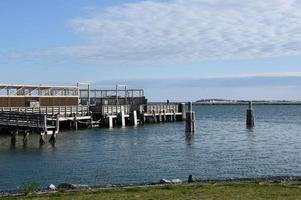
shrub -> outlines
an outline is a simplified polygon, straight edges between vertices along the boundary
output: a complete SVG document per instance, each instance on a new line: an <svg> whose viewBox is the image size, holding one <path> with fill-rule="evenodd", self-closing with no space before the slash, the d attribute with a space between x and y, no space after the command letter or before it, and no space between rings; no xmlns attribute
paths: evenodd
<svg viewBox="0 0 301 200"><path fill-rule="evenodd" d="M34 193L38 188L38 184L34 182L28 182L30 183L26 183L22 185L22 190L25 195L28 195Z"/></svg>

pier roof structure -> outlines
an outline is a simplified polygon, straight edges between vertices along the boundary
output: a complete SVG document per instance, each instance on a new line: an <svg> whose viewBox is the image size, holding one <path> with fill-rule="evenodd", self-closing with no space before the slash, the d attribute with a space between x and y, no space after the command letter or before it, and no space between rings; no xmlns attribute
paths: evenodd
<svg viewBox="0 0 301 200"><path fill-rule="evenodd" d="M57 96L55 97L61 96L65 96L78 97L79 95L79 88L76 86L53 86L33 85L25 85L5 84L0 84L0 96L29 96L34 97L34 96L38 97L43 96Z"/></svg>

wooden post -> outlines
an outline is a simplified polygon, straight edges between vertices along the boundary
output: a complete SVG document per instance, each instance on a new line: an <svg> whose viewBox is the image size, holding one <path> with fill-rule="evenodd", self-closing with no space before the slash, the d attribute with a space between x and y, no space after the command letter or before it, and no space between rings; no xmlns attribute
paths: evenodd
<svg viewBox="0 0 301 200"><path fill-rule="evenodd" d="M182 120L186 120L186 104L185 103L181 103L180 106L182 114Z"/></svg>
<svg viewBox="0 0 301 200"><path fill-rule="evenodd" d="M175 110L173 112L173 122L176 122L177 120L177 118Z"/></svg>
<svg viewBox="0 0 301 200"><path fill-rule="evenodd" d="M132 125L136 127L138 125L137 118L137 112L135 109L131 114L131 121Z"/></svg>
<svg viewBox="0 0 301 200"><path fill-rule="evenodd" d="M56 119L56 132L58 135L60 127L59 117L57 114Z"/></svg>
<svg viewBox="0 0 301 200"><path fill-rule="evenodd" d="M118 114L118 119L119 117L118 121L120 126L121 125L123 127L125 127L125 115L123 110L122 109L121 113Z"/></svg>
<svg viewBox="0 0 301 200"><path fill-rule="evenodd" d="M40 145L42 145L46 143L45 138L45 132L41 132L40 135Z"/></svg>
<svg viewBox="0 0 301 200"><path fill-rule="evenodd" d="M49 144L50 142L53 146L56 142L56 138L57 134L55 129L52 134L50 139L49 140Z"/></svg>
<svg viewBox="0 0 301 200"><path fill-rule="evenodd" d="M192 102L189 102L188 107L188 112L186 112L186 129L185 129L187 133L194 133L196 131L195 122L195 112L192 111Z"/></svg>
<svg viewBox="0 0 301 200"><path fill-rule="evenodd" d="M76 115L74 118L74 126L75 130L78 130L78 126L77 117Z"/></svg>
<svg viewBox="0 0 301 200"><path fill-rule="evenodd" d="M113 128L113 116L107 116L108 122L108 124L109 128Z"/></svg>
<svg viewBox="0 0 301 200"><path fill-rule="evenodd" d="M140 115L140 122L141 124L145 124L145 120L146 122L144 111L142 111L142 113Z"/></svg>
<svg viewBox="0 0 301 200"><path fill-rule="evenodd" d="M162 114L160 110L159 114L159 118L158 122L161 123L162 121Z"/></svg>
<svg viewBox="0 0 301 200"><path fill-rule="evenodd" d="M29 133L30 132L26 130L23 134L23 144L27 144Z"/></svg>
<svg viewBox="0 0 301 200"><path fill-rule="evenodd" d="M16 130L11 130L11 144L14 145L16 144L16 140L18 133L18 131Z"/></svg>
<svg viewBox="0 0 301 200"><path fill-rule="evenodd" d="M246 117L246 124L248 128L253 128L255 125L255 119L254 115L255 117L254 111L252 105L252 101L250 101L249 104L249 106L247 110Z"/></svg>

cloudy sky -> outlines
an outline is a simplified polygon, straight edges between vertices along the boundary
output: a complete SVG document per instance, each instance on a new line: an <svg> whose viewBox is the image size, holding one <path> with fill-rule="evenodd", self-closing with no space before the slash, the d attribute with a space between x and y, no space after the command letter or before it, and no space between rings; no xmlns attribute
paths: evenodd
<svg viewBox="0 0 301 200"><path fill-rule="evenodd" d="M301 99L301 76L301 0L152 0L148 1L136 0L53 0L49 1L43 0L1 0L0 5L0 63L1 83L13 83L74 84L78 82L92 82L94 86L107 88L118 82L134 87L143 87L150 100L195 100L205 98L260 99Z"/></svg>

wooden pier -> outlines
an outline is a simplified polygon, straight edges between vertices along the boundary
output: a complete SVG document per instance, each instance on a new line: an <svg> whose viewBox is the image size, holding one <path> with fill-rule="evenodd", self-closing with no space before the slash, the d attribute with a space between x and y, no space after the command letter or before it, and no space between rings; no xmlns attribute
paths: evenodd
<svg viewBox="0 0 301 200"><path fill-rule="evenodd" d="M181 121L185 119L185 105L180 103L149 103L145 97L143 89L129 89L124 85L116 85L115 90L107 90L91 89L90 84L86 89L82 89L78 86L69 86L65 87L61 86L5 85L0 85L0 129L8 130L12 137L12 144L16 143L16 138L18 134L23 133L23 140L26 144L29 133L35 133L40 134L40 143L44 145L46 135L51 135L49 142L56 143L56 137L61 128L69 128L77 130L80 127L106 127L111 128L115 127L136 126L148 123L160 123Z"/></svg>

